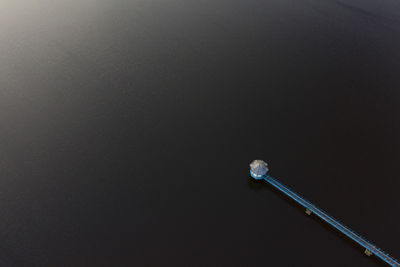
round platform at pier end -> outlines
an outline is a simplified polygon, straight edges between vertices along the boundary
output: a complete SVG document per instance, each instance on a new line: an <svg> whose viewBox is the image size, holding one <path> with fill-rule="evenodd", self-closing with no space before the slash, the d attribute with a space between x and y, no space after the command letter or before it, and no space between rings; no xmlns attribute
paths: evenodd
<svg viewBox="0 0 400 267"><path fill-rule="evenodd" d="M268 164L265 162L261 160L254 160L250 165L250 170L251 176L255 179L263 179L264 175L269 171Z"/></svg>

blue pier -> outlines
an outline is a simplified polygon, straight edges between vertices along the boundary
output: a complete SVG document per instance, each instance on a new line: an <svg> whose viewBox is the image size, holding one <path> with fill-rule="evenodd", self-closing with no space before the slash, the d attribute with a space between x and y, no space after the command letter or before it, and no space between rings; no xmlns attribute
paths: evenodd
<svg viewBox="0 0 400 267"><path fill-rule="evenodd" d="M325 212L308 201L272 177L267 174L268 170L268 165L264 162L260 160L254 160L250 165L250 173L253 178L257 180L263 180L267 182L280 191L301 205L305 208L308 215L314 214L333 227L357 243L365 249L365 254L369 256L374 255L382 260L391 266L400 266L399 261L389 255L350 229L341 223L337 220L330 216Z"/></svg>

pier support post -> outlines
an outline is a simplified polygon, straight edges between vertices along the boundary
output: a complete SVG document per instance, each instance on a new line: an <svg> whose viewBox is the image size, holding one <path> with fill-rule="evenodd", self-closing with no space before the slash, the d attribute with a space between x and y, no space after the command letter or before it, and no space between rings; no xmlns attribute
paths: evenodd
<svg viewBox="0 0 400 267"><path fill-rule="evenodd" d="M367 249L366 248L364 252L367 256L371 256L372 254L372 252Z"/></svg>

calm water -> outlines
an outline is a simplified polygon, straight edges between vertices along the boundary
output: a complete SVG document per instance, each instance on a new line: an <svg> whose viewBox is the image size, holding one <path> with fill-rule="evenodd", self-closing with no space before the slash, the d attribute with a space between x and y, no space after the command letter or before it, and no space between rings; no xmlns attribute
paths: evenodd
<svg viewBox="0 0 400 267"><path fill-rule="evenodd" d="M276 0L270 1L204 0L136 1L120 0L20 1L2 0L0 8L0 266L376 266L379 261L363 256L362 250L316 220L305 216L303 211L269 186L248 181L248 164L255 158L265 159L271 166L271 174L394 256L400 258L399 172L400 148L400 2L396 0Z"/></svg>

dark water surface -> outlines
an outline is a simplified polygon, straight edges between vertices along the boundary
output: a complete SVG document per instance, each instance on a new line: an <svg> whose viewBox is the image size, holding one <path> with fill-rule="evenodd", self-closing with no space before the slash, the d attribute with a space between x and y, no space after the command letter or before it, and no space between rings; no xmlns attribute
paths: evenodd
<svg viewBox="0 0 400 267"><path fill-rule="evenodd" d="M396 0L246 0L151 0L86 0L54 1L2 0L0 5L0 266L377 266L379 261L364 256L361 249L314 219L305 216L303 211L267 185L252 183L248 178L248 164L255 158L265 159L271 166L271 174L394 256L400 259L400 178L400 2Z"/></svg>

